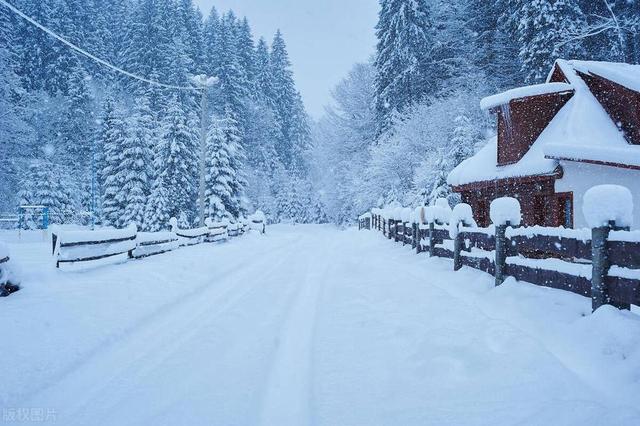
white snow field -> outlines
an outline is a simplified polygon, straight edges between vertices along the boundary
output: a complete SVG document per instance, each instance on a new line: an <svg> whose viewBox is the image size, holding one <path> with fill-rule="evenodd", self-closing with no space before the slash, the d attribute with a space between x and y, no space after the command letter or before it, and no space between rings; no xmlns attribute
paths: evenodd
<svg viewBox="0 0 640 426"><path fill-rule="evenodd" d="M55 271L45 243L10 243L12 257L22 269L22 290L0 301L0 402L3 424L34 422L66 425L468 425L639 425L640 421L640 318L635 312L621 312L607 306L590 315L591 300L573 294L510 280L496 289L491 276L469 269L453 273L451 261L419 256L373 232L337 229L326 226L273 226L265 236L251 235L220 245L203 244L141 260L79 272Z"/></svg>

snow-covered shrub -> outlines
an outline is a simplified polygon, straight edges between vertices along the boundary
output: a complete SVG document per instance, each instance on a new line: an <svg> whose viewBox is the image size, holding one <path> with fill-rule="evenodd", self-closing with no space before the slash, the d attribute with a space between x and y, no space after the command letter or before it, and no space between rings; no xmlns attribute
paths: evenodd
<svg viewBox="0 0 640 426"><path fill-rule="evenodd" d="M493 224L497 226L508 224L512 226L519 226L521 222L521 207L519 202L517 199L510 197L502 197L491 202L490 209L490 217Z"/></svg>
<svg viewBox="0 0 640 426"><path fill-rule="evenodd" d="M595 228L609 225L609 221L615 221L616 225L622 227L629 227L633 226L633 198L629 189L623 186L617 185L601 185L590 188L585 194L583 198L583 214L590 228Z"/></svg>
<svg viewBox="0 0 640 426"><path fill-rule="evenodd" d="M460 229L460 225L476 227L477 225L473 217L472 209L470 205L463 203L461 203L456 205L453 209L450 220L449 225L449 233L451 238L454 239L456 238L458 234Z"/></svg>

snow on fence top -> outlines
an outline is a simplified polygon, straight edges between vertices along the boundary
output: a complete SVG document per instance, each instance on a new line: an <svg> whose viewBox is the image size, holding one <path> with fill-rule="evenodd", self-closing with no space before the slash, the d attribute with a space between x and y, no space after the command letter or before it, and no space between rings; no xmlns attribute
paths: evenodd
<svg viewBox="0 0 640 426"><path fill-rule="evenodd" d="M538 236L556 237L574 239L586 242L591 240L592 237L591 230L587 228L577 229L570 229L562 227L546 227L535 225L537 226L511 228L507 229L506 236L510 238L518 236L532 238Z"/></svg>
<svg viewBox="0 0 640 426"><path fill-rule="evenodd" d="M156 244L172 241L177 241L177 235L172 232L165 231L161 232L138 232L136 238L136 243L141 245Z"/></svg>
<svg viewBox="0 0 640 426"><path fill-rule="evenodd" d="M118 240L131 239L135 239L137 232L137 227L133 224L124 229L120 229L110 228L94 230L69 230L56 226L52 227L52 234L56 235L58 241L67 246L74 244L78 245L82 243L95 243Z"/></svg>
<svg viewBox="0 0 640 426"><path fill-rule="evenodd" d="M460 225L474 227L478 227L473 217L472 207L469 204L461 203L455 206L452 211L449 224L449 232L450 238L454 239L458 236Z"/></svg>
<svg viewBox="0 0 640 426"><path fill-rule="evenodd" d="M517 199L510 197L502 197L491 202L490 209L490 218L494 225L499 226L508 224L512 226L519 226L521 222L521 207L519 202Z"/></svg>
<svg viewBox="0 0 640 426"><path fill-rule="evenodd" d="M583 214L590 228L594 228L608 226L610 221L615 221L616 225L620 227L631 227L633 224L633 198L631 193L628 188L618 185L600 185L591 188L584 194L583 201Z"/></svg>
<svg viewBox="0 0 640 426"><path fill-rule="evenodd" d="M574 87L570 84L564 83L544 83L546 84L533 85L512 89L502 93L487 97L481 100L480 105L481 109L488 110L503 105L508 104L511 100L528 97L555 93L573 91Z"/></svg>
<svg viewBox="0 0 640 426"><path fill-rule="evenodd" d="M366 219L371 218L372 214L371 212L367 212L367 213L362 214L364 215L359 216L359 219L362 220Z"/></svg>

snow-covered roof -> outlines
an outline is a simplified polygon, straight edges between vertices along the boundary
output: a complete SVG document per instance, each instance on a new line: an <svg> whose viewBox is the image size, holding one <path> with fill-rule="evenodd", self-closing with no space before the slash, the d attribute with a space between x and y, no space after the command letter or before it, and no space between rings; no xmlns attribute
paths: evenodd
<svg viewBox="0 0 640 426"><path fill-rule="evenodd" d="M572 88L574 95L556 115L521 160L514 164L503 166L497 166L497 137L492 138L485 147L472 157L464 161L449 174L448 183L453 186L458 186L478 182L535 175L548 175L553 174L561 160L591 161L605 164L640 165L640 146L629 144L621 132L575 70L594 70L623 69L618 64L598 63L592 62L559 60L556 62L570 83L558 83ZM640 66L630 66L634 71L640 75ZM522 93L535 93L529 86ZM612 70L604 77L614 79ZM552 84L557 88L556 83L547 83L540 89ZM638 78L634 75L629 80Z"/></svg>
<svg viewBox="0 0 640 426"><path fill-rule="evenodd" d="M567 83L555 82L528 86L512 89L502 93L487 97L481 100L480 105L481 109L488 110L499 106L507 104L512 100L534 96L571 91L573 90L573 86Z"/></svg>
<svg viewBox="0 0 640 426"><path fill-rule="evenodd" d="M623 63L572 60L563 62L581 73L600 76L635 91L640 92L640 65L634 65Z"/></svg>

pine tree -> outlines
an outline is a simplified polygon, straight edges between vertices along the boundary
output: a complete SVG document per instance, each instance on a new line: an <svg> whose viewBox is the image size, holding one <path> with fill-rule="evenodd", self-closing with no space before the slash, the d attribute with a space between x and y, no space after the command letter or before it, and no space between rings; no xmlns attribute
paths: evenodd
<svg viewBox="0 0 640 426"><path fill-rule="evenodd" d="M125 194L122 190L123 185L121 169L122 151L127 139L126 126L122 109L113 99L107 98L103 106L102 137L100 144L102 148L102 168L101 172L102 192L101 214L103 222L107 225L119 227L123 225L122 219L125 208Z"/></svg>
<svg viewBox="0 0 640 426"><path fill-rule="evenodd" d="M147 173L150 156L149 149L152 143L153 133L153 119L148 100L144 97L137 98L134 113L129 123L129 132L122 148L121 154L122 158L118 171L119 179L122 183L122 189L125 208L120 222L125 226L133 223L140 229L144 229L144 220L147 197L149 193L149 182Z"/></svg>
<svg viewBox="0 0 640 426"><path fill-rule="evenodd" d="M522 0L517 15L518 26L517 31L520 48L519 54L526 77L526 81L531 83L544 81L555 60L559 58L583 58L586 52L580 42L570 42L572 37L585 23L584 16L578 5L576 0Z"/></svg>
<svg viewBox="0 0 640 426"><path fill-rule="evenodd" d="M197 156L194 150L195 144L195 138L193 127L189 125L189 118L180 101L178 96L174 95L169 102L164 132L162 137L167 140L167 151L162 168L158 173L163 182L164 188L170 201L169 216L178 218L185 215L190 221L195 218L197 190L197 182L194 178L193 170L197 168Z"/></svg>
<svg viewBox="0 0 640 426"><path fill-rule="evenodd" d="M394 112L402 112L414 104L423 100L426 96L435 92L437 88L434 77L440 75L434 65L429 53L434 45L434 31L430 9L425 0L382 0L378 23L376 27L376 33L378 41L375 65L378 72L375 85L377 121L379 126L379 134L388 129Z"/></svg>
<svg viewBox="0 0 640 426"><path fill-rule="evenodd" d="M21 86L18 74L20 49L16 35L17 24L15 18L9 15L6 9L1 9L0 14L0 109L2 117L0 127L0 182L4 182L0 186L0 211L12 211L15 207L15 199L18 183L17 175L21 166L19 159L24 155L25 148L32 144L33 135L25 118L26 113L27 95Z"/></svg>
<svg viewBox="0 0 640 426"><path fill-rule="evenodd" d="M225 133L225 125L224 121L214 117L209 128L207 138L207 171L205 177L206 186L205 197L205 215L215 221L232 218L232 214L228 211L226 206L232 197L232 182L234 178L235 171L231 168L231 154Z"/></svg>
<svg viewBox="0 0 640 426"><path fill-rule="evenodd" d="M256 94L264 103L268 104L271 108L275 108L275 96L273 86L273 82L271 70L269 48L267 43L264 38L260 38L256 46L255 61L255 73Z"/></svg>
<svg viewBox="0 0 640 426"><path fill-rule="evenodd" d="M23 171L21 182L21 190L19 194L19 201L20 205L34 205L49 207L49 214L51 223L66 223L72 206L71 198L66 186L64 177L65 175L59 166L52 162L46 154L42 159L32 161L26 170ZM35 228L39 226L40 218L28 217L24 219L26 227L31 228Z"/></svg>

